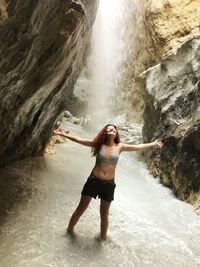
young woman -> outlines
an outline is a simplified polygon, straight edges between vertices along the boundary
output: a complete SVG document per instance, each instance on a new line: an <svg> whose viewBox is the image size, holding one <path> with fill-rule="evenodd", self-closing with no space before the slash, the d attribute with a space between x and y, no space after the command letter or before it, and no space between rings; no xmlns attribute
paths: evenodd
<svg viewBox="0 0 200 267"><path fill-rule="evenodd" d="M80 137L69 134L65 130L61 129L57 129L52 132L55 134L60 135L80 144L91 147L92 148L93 156L96 156L96 162L94 167L84 186L82 191L82 195L78 206L74 212L68 224L67 233L73 233L73 229L83 213L87 208L92 198L96 198L98 196L100 199L100 209L101 227L100 236L102 240L106 240L107 235L108 223L109 210L111 202L114 198L115 182L115 171L119 156L121 152L128 151L138 151L150 148L161 147L163 146L163 143L156 140L156 141L149 143L136 145L132 145L121 143L117 128L115 125L108 124L101 130L93 140L80 138Z"/></svg>

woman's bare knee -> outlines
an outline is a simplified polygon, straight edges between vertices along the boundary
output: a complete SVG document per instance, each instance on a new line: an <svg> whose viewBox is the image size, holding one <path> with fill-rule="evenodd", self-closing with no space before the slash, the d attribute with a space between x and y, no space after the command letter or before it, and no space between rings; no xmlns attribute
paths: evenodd
<svg viewBox="0 0 200 267"><path fill-rule="evenodd" d="M78 206L76 210L78 212L84 212L87 208L92 198L93 197L82 195L81 199Z"/></svg>
<svg viewBox="0 0 200 267"><path fill-rule="evenodd" d="M100 210L100 214L102 218L107 218L109 214L110 203L102 199L101 198Z"/></svg>

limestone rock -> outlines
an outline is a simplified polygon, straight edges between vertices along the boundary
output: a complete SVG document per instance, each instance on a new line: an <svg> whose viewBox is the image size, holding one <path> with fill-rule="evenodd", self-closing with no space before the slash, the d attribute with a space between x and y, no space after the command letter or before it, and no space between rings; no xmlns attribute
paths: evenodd
<svg viewBox="0 0 200 267"><path fill-rule="evenodd" d="M200 36L196 36L182 45L177 51L174 51L164 57L159 64L143 73L142 76L144 80L145 92L145 101L144 122L143 133L145 142L151 141L153 137L156 138L162 137L166 146L161 150L157 149L153 151L148 151L148 161L151 172L156 176L160 176L162 182L166 185L172 188L175 193L180 199L191 201L191 194L196 194L200 189L200 104ZM193 198L193 202L199 197Z"/></svg>
<svg viewBox="0 0 200 267"><path fill-rule="evenodd" d="M7 10L7 4L5 0L1 0L0 5L0 21L2 21L6 19L8 15Z"/></svg>
<svg viewBox="0 0 200 267"><path fill-rule="evenodd" d="M200 33L200 4L199 0L146 0L146 16L149 26L150 33L154 39L154 43L157 44L157 48L160 49L161 53L165 52L172 48L177 48L182 43L195 34Z"/></svg>
<svg viewBox="0 0 200 267"><path fill-rule="evenodd" d="M122 111L126 110L132 120L137 121L142 121L141 115L144 107L143 98L143 91L137 79L140 73L160 62L161 57L167 52L172 49L177 48L184 42L197 34L200 34L200 0L153 0L127 1L129 5L129 10L126 9L125 18L126 27L124 29L125 42L124 46L127 47L128 55L121 71L123 73L121 81L121 91L124 93L120 95L120 102L118 105ZM130 8L136 4L136 12L134 12Z"/></svg>
<svg viewBox="0 0 200 267"><path fill-rule="evenodd" d="M97 1L81 0L66 0L30 1L14 0L12 1L1 1L0 8L0 104L0 119L1 123L0 134L0 164L4 164L10 160L29 156L42 153L49 139L54 124L59 114L67 108L68 100L72 96L73 86L83 65L86 51L89 43L93 21L95 17L97 5Z"/></svg>

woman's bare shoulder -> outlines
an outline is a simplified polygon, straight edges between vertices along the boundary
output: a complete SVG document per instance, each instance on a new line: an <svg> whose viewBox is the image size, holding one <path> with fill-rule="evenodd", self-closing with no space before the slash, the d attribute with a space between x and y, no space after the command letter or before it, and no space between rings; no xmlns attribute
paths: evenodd
<svg viewBox="0 0 200 267"><path fill-rule="evenodd" d="M121 151L121 150L123 146L123 142L122 144L121 142L116 145L116 146L119 151Z"/></svg>

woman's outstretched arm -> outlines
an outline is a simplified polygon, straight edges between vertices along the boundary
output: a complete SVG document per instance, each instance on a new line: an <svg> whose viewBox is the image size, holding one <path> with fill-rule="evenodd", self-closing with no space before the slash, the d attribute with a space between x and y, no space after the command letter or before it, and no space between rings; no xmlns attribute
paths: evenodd
<svg viewBox="0 0 200 267"><path fill-rule="evenodd" d="M54 134L63 136L73 141L86 146L92 147L93 145L93 140L89 139L84 139L80 137L73 135L70 134L66 131L62 129L57 129L53 130L53 132Z"/></svg>
<svg viewBox="0 0 200 267"><path fill-rule="evenodd" d="M156 140L154 142L142 144L135 145L123 144L122 142L121 147L121 152L126 151L139 151L144 150L149 148L153 148L157 147L161 148L165 145L160 141Z"/></svg>

